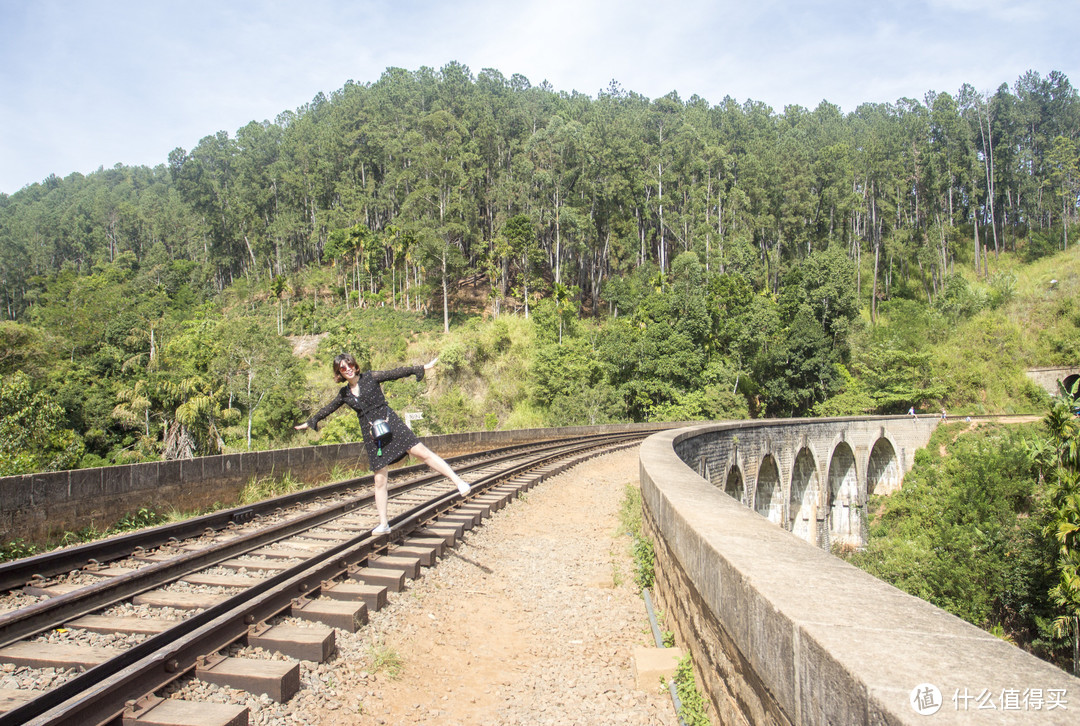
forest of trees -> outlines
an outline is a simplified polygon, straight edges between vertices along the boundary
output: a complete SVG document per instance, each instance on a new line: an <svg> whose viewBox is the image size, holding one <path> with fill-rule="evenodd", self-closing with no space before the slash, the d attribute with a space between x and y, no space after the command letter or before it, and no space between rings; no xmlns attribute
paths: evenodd
<svg viewBox="0 0 1080 726"><path fill-rule="evenodd" d="M1080 98L1065 76L1030 72L989 94L965 87L843 113L833 104L776 111L760 103L667 96L651 100L612 84L594 98L451 63L437 71L389 69L374 83L353 83L269 121L207 136L192 150L177 149L158 167L122 167L43 180L0 198L0 414L0 473L194 454L273 444L317 397L284 336L330 332L329 346L361 341L356 314L382 312L373 322L380 340L452 327L463 291L481 291L489 316L533 319L537 346L524 363L534 376L527 397L537 423L889 412L966 396L933 372L921 343L956 320L1008 300L1013 281L997 269L1000 256L1032 260L1068 247L1080 192ZM492 399L429 418L436 429L514 423L509 404ZM872 331L889 311L905 324L852 354L852 334L866 316ZM19 446L33 420L52 442L29 458ZM1077 351L1063 334L1052 355L1067 357ZM481 366L473 349L458 356L460 365Z"/></svg>
<svg viewBox="0 0 1080 726"><path fill-rule="evenodd" d="M815 250L838 243L857 261L869 255L871 301L886 297L899 279L917 286L931 299L940 294L958 255L984 270L987 256L1028 242L1060 249L1077 214L1080 101L1066 76L1031 72L989 94L965 87L889 104L864 104L846 115L826 101L813 110L791 105L780 112L756 102L682 100L674 93L652 101L613 84L596 97L563 93L485 68L478 76L452 62L439 71L390 69L374 84L354 83L270 121L208 136L189 152L178 148L157 168L125 167L44 180L0 199L0 290L7 319L20 320L50 278L69 269L82 275L128 251L138 264L187 260L219 291L240 276L264 280L338 258L342 294L414 307L418 295L432 303L467 270L483 271L500 306L507 295L542 294L563 283L587 314L618 303L606 290L607 282L649 263L665 274L680 252L695 251L708 270L740 272L757 289L778 290L785 271Z"/></svg>

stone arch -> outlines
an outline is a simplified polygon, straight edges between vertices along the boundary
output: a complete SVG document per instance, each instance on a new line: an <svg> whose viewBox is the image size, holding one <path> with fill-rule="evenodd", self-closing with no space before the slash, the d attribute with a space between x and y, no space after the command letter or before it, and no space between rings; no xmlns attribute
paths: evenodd
<svg viewBox="0 0 1080 726"><path fill-rule="evenodd" d="M792 469L790 494L788 504L788 529L801 538L812 543L816 542L816 529L819 482L816 462L810 449L804 446L797 453Z"/></svg>
<svg viewBox="0 0 1080 726"><path fill-rule="evenodd" d="M745 504L745 487L742 473L737 465L733 465L729 469L724 486L724 491L730 496L740 502Z"/></svg>
<svg viewBox="0 0 1080 726"><path fill-rule="evenodd" d="M1071 393L1073 387L1080 378L1080 373L1073 373L1062 379L1061 383L1066 393Z"/></svg>
<svg viewBox="0 0 1080 726"><path fill-rule="evenodd" d="M768 454L762 460L759 466L755 499L755 511L778 525L782 523L783 517L783 494L779 468L773 455Z"/></svg>
<svg viewBox="0 0 1080 726"><path fill-rule="evenodd" d="M869 456L867 470L867 494L889 494L898 489L902 478L901 470L896 450L891 441L883 436L874 443Z"/></svg>
<svg viewBox="0 0 1080 726"><path fill-rule="evenodd" d="M829 504L828 517L828 530L830 547L834 543L842 545L859 546L863 545L862 522L863 516L859 493L859 487L854 454L850 446L845 442L840 442L834 449L829 466L828 479Z"/></svg>

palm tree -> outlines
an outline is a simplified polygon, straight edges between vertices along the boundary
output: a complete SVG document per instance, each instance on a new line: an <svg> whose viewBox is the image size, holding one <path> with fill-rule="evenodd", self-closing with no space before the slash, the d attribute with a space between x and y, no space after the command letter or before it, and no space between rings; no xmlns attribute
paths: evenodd
<svg viewBox="0 0 1080 726"><path fill-rule="evenodd" d="M278 308L277 331L279 335L283 335L283 317L281 297L289 288L284 276L280 275L275 275L272 279L270 285L271 292L277 300Z"/></svg>
<svg viewBox="0 0 1080 726"><path fill-rule="evenodd" d="M152 407L152 403L149 393L150 383L145 379L140 379L135 381L131 388L124 388L117 392L117 397L120 402L113 408L112 415L123 424L133 428L144 427L144 433L145 437L150 437L149 420L149 412Z"/></svg>
<svg viewBox="0 0 1080 726"><path fill-rule="evenodd" d="M1077 393L1075 385L1071 391L1062 390L1062 395L1054 400L1044 422L1056 454L1048 479L1048 493L1052 516L1044 531L1045 536L1053 537L1058 547L1058 581L1050 590L1049 595L1063 612L1054 620L1053 629L1058 638L1073 635L1073 673L1080 676L1080 422L1074 412L1077 404Z"/></svg>
<svg viewBox="0 0 1080 726"><path fill-rule="evenodd" d="M221 403L225 390L220 387L215 389L210 382L198 375L175 382L166 382L165 390L174 400L178 401L165 443L165 458L190 458L196 454L222 454L225 447L219 425L240 417L238 409L232 408L223 409Z"/></svg>
<svg viewBox="0 0 1080 726"><path fill-rule="evenodd" d="M565 311L568 309L571 292L570 288L560 282L555 282L553 289L553 297L555 302L558 319L559 335L559 343L561 346L563 339L563 320Z"/></svg>
<svg viewBox="0 0 1080 726"><path fill-rule="evenodd" d="M161 317L140 316L141 324L136 326L131 329L125 339L125 344L131 348L143 350L134 354L124 361L121 369L125 372L131 368L145 364L146 370L151 370L156 366L158 350L158 341L155 329L161 324Z"/></svg>

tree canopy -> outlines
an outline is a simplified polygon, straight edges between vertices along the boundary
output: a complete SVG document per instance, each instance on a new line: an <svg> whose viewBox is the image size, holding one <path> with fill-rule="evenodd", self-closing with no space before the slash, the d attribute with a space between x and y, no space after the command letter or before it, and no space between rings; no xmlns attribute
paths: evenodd
<svg viewBox="0 0 1080 726"><path fill-rule="evenodd" d="M846 115L826 101L813 110L791 105L779 112L754 101L682 99L675 93L652 100L613 84L594 98L530 85L527 79L450 63L439 70L389 68L376 82L348 84L276 119L206 136L192 151L176 148L158 168L119 166L84 176L52 177L0 198L0 293L9 319L20 319L43 295L42 282L68 270L84 275L128 252L138 266L180 260L196 264L200 278L220 290L241 275L265 279L336 261L342 296L417 305L411 287L427 282L429 299L442 301L462 270L486 270L497 289L518 288L518 298L545 295L556 282L573 287L577 304L596 314L605 300L604 283L648 263L666 275L678 254L694 250L708 270L740 272L759 290L777 292L788 271L813 252L836 244L858 263L865 252L871 259L873 302L902 284L938 297L957 259L986 270L986 255L1017 247L1034 232L1061 247L1077 214L1080 102L1067 77L1026 72L1015 84L982 94L970 86L888 104L864 104ZM64 322L77 333L79 319Z"/></svg>
<svg viewBox="0 0 1080 726"><path fill-rule="evenodd" d="M559 423L778 415L889 413L944 399L978 405L972 387L926 349L944 330L1008 303L1016 288L1001 259L1035 260L1067 246L1076 220L1080 101L1066 76L1032 72L987 94L969 87L843 111L826 101L814 109L670 95L651 100L613 83L594 98L451 62L439 70L389 68L373 83L352 83L273 119L205 136L193 150L176 149L156 168L122 166L46 180L0 198L0 295L6 320L0 330L0 375L20 370L64 412L60 429L76 431L86 446L81 465L273 445L320 394L284 336L322 336L324 344L382 361L399 358L438 315L443 335L476 311L531 320L536 353L514 361L535 379L517 383L507 402L470 403L464 396L427 419L431 426ZM1000 319L979 319L972 359L988 366L1009 333ZM1064 309L1044 345L1062 359L1078 350ZM492 359L461 348L455 376Z"/></svg>

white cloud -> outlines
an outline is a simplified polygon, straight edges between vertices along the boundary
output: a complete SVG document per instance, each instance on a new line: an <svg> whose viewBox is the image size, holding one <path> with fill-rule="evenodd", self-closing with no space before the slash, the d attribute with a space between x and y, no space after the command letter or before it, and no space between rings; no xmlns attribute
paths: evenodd
<svg viewBox="0 0 1080 726"><path fill-rule="evenodd" d="M982 16L1001 22L1036 22L1048 16L1047 12L1062 4L1054 1L1010 0L927 0L927 4L936 11L968 15L974 17Z"/></svg>

